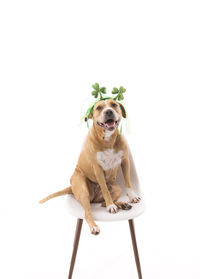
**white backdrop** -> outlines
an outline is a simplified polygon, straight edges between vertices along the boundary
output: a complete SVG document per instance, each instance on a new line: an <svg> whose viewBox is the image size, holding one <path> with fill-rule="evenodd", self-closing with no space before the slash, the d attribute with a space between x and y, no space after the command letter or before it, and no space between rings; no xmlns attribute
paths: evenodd
<svg viewBox="0 0 200 279"><path fill-rule="evenodd" d="M103 1L48 1L44 0L22 1L1 0L0 5L0 142L0 277L4 279L11 278L36 279L63 279L67 277L72 248L76 220L64 210L64 196L39 206L38 201L46 195L68 186L84 136L87 131L85 124L79 125L83 103L90 95L92 83L97 82L111 90L113 86L123 85L128 90L125 94L125 103L130 116L132 144L136 166L147 204L147 209L144 215L135 220L138 244L144 278L149 279L199 279L200 235L199 217L200 180L199 169L200 157L199 104L200 85L199 81L200 71L200 16L199 1L190 0L146 1ZM127 222L119 223L100 223L101 234L97 236L90 235L88 226L84 224L73 278L137 278Z"/></svg>

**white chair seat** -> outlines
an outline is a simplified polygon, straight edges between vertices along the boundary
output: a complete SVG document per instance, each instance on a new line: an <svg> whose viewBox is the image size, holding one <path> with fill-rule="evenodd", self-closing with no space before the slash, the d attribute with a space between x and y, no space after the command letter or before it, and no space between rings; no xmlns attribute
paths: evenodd
<svg viewBox="0 0 200 279"><path fill-rule="evenodd" d="M102 207L100 203L92 203L91 205L92 215L95 221L117 221L134 219L135 218L143 213L145 208L144 203L142 200L140 202L136 204L131 204L133 205L132 209L128 210L120 210L116 213L114 214L107 212L106 208ZM77 201L73 195L67 195L67 200L65 204L67 208L67 212L76 217L80 219L84 219L85 214L83 209L79 202ZM128 197L124 195L124 196L120 197L119 201L128 201Z"/></svg>
<svg viewBox="0 0 200 279"><path fill-rule="evenodd" d="M133 188L133 189L137 195L138 194L141 198L140 202L136 204L131 204L133 205L132 209L128 210L119 210L119 212L115 213L115 214L107 212L106 208L102 207L100 203L98 204L92 203L91 206L92 213L94 220L101 221L114 221L127 220L132 219L140 215L144 212L145 209L144 200L141 193L139 182L132 155L131 151L129 148L130 172L130 177ZM82 207L79 202L75 199L73 195L68 195L67 198L66 204L67 210L71 215L81 219L84 219L84 211ZM122 190L122 195L119 199L119 201L127 201L128 203L128 198L126 195L123 175L122 173L121 166L118 171L117 177L116 180L116 184L120 185L120 186Z"/></svg>

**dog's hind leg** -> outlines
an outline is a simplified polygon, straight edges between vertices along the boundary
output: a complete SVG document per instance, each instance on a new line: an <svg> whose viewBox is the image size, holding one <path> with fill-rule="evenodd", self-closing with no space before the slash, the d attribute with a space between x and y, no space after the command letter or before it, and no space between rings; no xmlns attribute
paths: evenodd
<svg viewBox="0 0 200 279"><path fill-rule="evenodd" d="M100 233L100 231L98 227L94 221L93 217L92 217L90 200L90 196L87 183L87 179L82 174L77 171L75 171L71 179L72 190L75 197L80 203L84 209L85 211L85 219L90 227L91 233L96 235Z"/></svg>

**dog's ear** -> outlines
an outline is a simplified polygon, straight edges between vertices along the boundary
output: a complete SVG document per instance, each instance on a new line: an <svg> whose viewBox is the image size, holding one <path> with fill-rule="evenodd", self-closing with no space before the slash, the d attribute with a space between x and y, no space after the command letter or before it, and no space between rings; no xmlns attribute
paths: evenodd
<svg viewBox="0 0 200 279"><path fill-rule="evenodd" d="M122 115L125 119L126 117L126 112L124 106L120 103L119 102L120 109L121 107Z"/></svg>
<svg viewBox="0 0 200 279"><path fill-rule="evenodd" d="M88 120L88 119L92 119L93 115L93 110L91 110L89 115L88 116L84 118L85 122L89 121Z"/></svg>

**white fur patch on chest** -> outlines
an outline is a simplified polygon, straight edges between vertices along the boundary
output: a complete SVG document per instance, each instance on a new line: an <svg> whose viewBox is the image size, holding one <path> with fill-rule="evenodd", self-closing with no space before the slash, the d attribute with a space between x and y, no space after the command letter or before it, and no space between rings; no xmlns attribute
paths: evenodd
<svg viewBox="0 0 200 279"><path fill-rule="evenodd" d="M97 160L99 164L103 169L105 171L110 170L108 169L113 169L120 164L121 164L121 160L123 155L123 151L118 151L117 153L113 150L115 149L108 149L102 152L97 152Z"/></svg>

